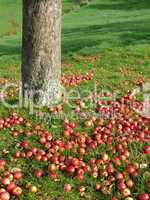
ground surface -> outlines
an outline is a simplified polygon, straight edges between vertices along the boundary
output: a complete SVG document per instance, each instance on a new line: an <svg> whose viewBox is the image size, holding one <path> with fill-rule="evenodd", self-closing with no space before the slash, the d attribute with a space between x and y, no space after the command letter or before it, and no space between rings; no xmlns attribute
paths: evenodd
<svg viewBox="0 0 150 200"><path fill-rule="evenodd" d="M86 88L93 92L93 89L96 82L99 93L103 90L118 91L118 98L124 96L128 90L132 90L140 82L149 82L150 74L150 0L91 0L88 6L79 7L78 1L72 0L63 0L63 6L62 29L62 71L69 76L75 74L84 75L88 72L94 74L92 80L88 81L83 81L75 86L67 87L67 91L71 88L78 90L83 97ZM38 135L27 138L21 135L15 139L9 134L13 131L8 128L5 130L0 131L0 158L7 158L8 164L10 168L16 166L21 168L25 174L23 179L20 184L25 188L26 183L31 182L38 187L38 193L34 194L26 189L20 199L30 200L39 199L45 200L58 199L72 200L81 198L77 188L83 184L86 188L87 193L85 199L95 200L110 199L115 195L119 199L124 199L119 192L115 192L114 185L111 194L105 196L102 192L95 192L94 188L96 183L103 183L103 178L94 179L91 176L87 175L84 181L80 183L74 178L69 176L65 173L60 172L61 181L59 183L51 180L45 175L44 177L39 179L33 176L34 169L40 168L46 171L46 164L36 162L31 159L20 159L16 162L10 162L11 158L19 147L14 148L20 141L29 140L31 146L36 146L43 148L38 142ZM1 86L7 81L17 82L20 78L20 70L21 58L20 54L21 44L21 0L0 0L0 80ZM132 189L132 195L135 199L140 193L149 192L146 183L149 177L148 170L149 172L150 157L143 154L143 146L149 145L149 141L139 142L128 142L128 149L131 153L129 160L141 164L146 163L148 167L139 172L138 177L132 177L137 186ZM0 104L0 114L1 118L8 117L14 111L18 112L19 116L23 116L26 120L33 121L33 127L40 122L34 115L29 115L28 109L7 109L4 105ZM40 121L56 138L61 138L63 141L67 139L63 135L62 126L63 128L63 120L54 120L46 122ZM87 161L94 157L98 158L106 151L113 160L109 145L101 145L92 153L87 153L85 160ZM91 135L93 131L92 127L88 129L84 124L84 120L77 123L77 131L86 132ZM69 193L63 192L64 183L72 183L73 191ZM67 114L72 111L69 106L63 105L64 112ZM20 131L28 128L23 124L14 128ZM149 129L150 123L143 121L143 129ZM16 101L17 97L9 95L9 101L12 103ZM121 172L125 170L127 166L123 165L117 169ZM77 156L79 156L69 151L63 154ZM135 120L135 113L131 113L131 119ZM115 147L117 142L114 136L113 147ZM8 150L8 154L2 153L4 150ZM125 111L123 117L128 118ZM139 128L137 132L144 131ZM106 120L105 125L110 122ZM48 113L47 109L43 110ZM75 121L73 118L69 120Z"/></svg>

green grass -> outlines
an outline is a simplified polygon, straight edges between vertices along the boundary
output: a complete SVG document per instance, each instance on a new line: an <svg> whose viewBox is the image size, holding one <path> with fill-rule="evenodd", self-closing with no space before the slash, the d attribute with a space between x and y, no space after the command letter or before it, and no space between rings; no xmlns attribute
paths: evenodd
<svg viewBox="0 0 150 200"><path fill-rule="evenodd" d="M78 71L85 71L81 69L82 62L78 60L77 55L96 55L100 56L96 64L99 71L98 78L105 77L103 74L110 73L106 76L120 78L116 73L117 69L124 65L132 68L136 75L141 71L148 77L150 66L149 58L150 56L150 47L149 43L150 39L150 25L149 6L148 1L142 1L134 0L130 1L118 0L117 1L109 0L104 1L100 0L92 0L88 6L79 7L76 1L70 0L71 1L65 0L63 4L62 31L62 60L64 63L70 61L72 62L73 70ZM0 17L5 20L0 20L0 57L1 77L12 77L14 76L19 78L19 71L21 59L20 55L21 41L21 1L17 0L15 4L10 1L4 1L0 0ZM8 70L11 66L18 66L15 74ZM74 9L68 12L65 11L70 8L74 6ZM64 72L67 69L63 68ZM110 80L114 81L113 78Z"/></svg>
<svg viewBox="0 0 150 200"><path fill-rule="evenodd" d="M150 0L91 0L89 6L80 7L77 0L63 0L62 33L62 71L67 74L80 73L84 73L87 71L95 71L94 80L90 82L82 84L76 87L83 95L84 89L89 89L93 91L94 83L97 82L99 92L103 89L113 90L117 90L120 94L124 94L129 89L133 89L135 81L142 76L146 81L150 81ZM0 78L20 80L20 71L21 57L20 53L21 45L21 0L0 0ZM62 200L80 200L81 198L75 188L70 194L63 193L62 189L64 182L70 182L75 186L80 185L75 180L69 178L63 174L60 175L62 179L60 183L55 183L46 178L39 180L32 176L34 168L38 167L37 163L29 160L25 161L22 160L17 162L17 166L21 166L26 173L26 178L23 182L24 186L26 181L36 182L40 192L36 196L28 192L20 198L23 200L36 200L41 198L41 200L49 200L53 199ZM10 130L5 130L0 133L0 157L2 149L6 148L11 152L7 159L9 160L14 151L13 147L23 138L19 138L15 140L10 136ZM109 197L103 196L98 193L93 192L93 187L94 181L89 176L84 183L88 188L88 197L85 199L94 200L109 200ZM130 147L132 150L132 160L136 161L140 157L140 162L148 161L149 158L142 157L140 152L143 147L137 143ZM61 136L61 120L54 120L54 128L50 128L58 138ZM139 186L135 194L144 190L146 175L139 177L137 181ZM28 114L28 110L22 109L16 110L27 119L39 123L35 117ZM6 116L14 110L8 109L0 104L0 117ZM102 147L92 154L98 155L106 149ZM36 138L30 138L30 142L37 144ZM47 129L49 129L49 123L44 123ZM70 112L70 109L66 108L66 113ZM10 166L13 167L14 163L10 163Z"/></svg>

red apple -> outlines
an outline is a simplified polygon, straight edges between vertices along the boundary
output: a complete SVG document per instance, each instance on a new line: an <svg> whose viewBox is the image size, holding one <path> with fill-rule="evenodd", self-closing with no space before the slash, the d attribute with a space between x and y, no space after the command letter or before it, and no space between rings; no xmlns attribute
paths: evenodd
<svg viewBox="0 0 150 200"><path fill-rule="evenodd" d="M39 169L35 170L35 176L38 177L42 177L43 173L43 171Z"/></svg>
<svg viewBox="0 0 150 200"><path fill-rule="evenodd" d="M7 186L6 190L9 192L11 192L15 187L16 189L16 184L13 182L9 182L11 183Z"/></svg>
<svg viewBox="0 0 150 200"><path fill-rule="evenodd" d="M22 179L23 175L21 171L16 171L14 174L14 179L18 180Z"/></svg>
<svg viewBox="0 0 150 200"><path fill-rule="evenodd" d="M1 183L6 186L7 185L11 184L10 183L10 180L7 178L3 178L5 179L2 179Z"/></svg>
<svg viewBox="0 0 150 200"><path fill-rule="evenodd" d="M64 187L64 191L66 192L70 192L72 188L73 187L69 184L65 184Z"/></svg>
<svg viewBox="0 0 150 200"><path fill-rule="evenodd" d="M10 194L7 192L4 192L0 193L0 199L3 200L9 200L10 198Z"/></svg>
<svg viewBox="0 0 150 200"><path fill-rule="evenodd" d="M143 193L144 194L140 194L138 197L138 200L149 200L150 198L149 194Z"/></svg>
<svg viewBox="0 0 150 200"><path fill-rule="evenodd" d="M143 150L145 154L150 155L150 146L144 146L144 149Z"/></svg>
<svg viewBox="0 0 150 200"><path fill-rule="evenodd" d="M12 190L12 194L15 196L20 196L22 193L22 189L19 187L17 187Z"/></svg>
<svg viewBox="0 0 150 200"><path fill-rule="evenodd" d="M75 167L72 165L69 166L68 165L66 169L68 174L71 175L75 172Z"/></svg>

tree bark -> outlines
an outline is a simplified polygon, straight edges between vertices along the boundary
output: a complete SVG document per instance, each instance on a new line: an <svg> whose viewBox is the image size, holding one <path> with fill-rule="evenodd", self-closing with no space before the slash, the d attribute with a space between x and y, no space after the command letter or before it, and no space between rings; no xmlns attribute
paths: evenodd
<svg viewBox="0 0 150 200"><path fill-rule="evenodd" d="M34 103L42 105L50 105L58 102L61 95L60 90L61 63L61 0L23 0L23 23L22 46L22 83L23 93L24 97L27 97L32 100L32 97Z"/></svg>

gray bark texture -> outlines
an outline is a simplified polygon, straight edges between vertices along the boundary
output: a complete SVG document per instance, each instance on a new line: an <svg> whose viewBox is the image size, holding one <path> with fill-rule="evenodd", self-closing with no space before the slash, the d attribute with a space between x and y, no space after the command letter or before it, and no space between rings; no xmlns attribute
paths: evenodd
<svg viewBox="0 0 150 200"><path fill-rule="evenodd" d="M33 95L33 103L39 104L43 106L47 105L51 105L57 103L61 95L60 90L61 63L61 0L23 0L23 23L22 46L22 81L23 95L28 96L32 99Z"/></svg>

